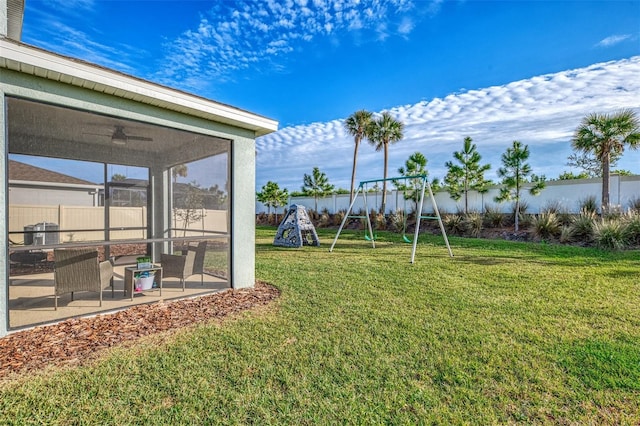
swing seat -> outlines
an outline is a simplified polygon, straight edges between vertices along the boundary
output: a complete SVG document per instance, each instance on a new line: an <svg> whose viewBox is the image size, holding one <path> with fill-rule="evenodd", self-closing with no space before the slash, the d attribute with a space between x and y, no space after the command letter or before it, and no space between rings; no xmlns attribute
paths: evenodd
<svg viewBox="0 0 640 426"><path fill-rule="evenodd" d="M372 239L366 232L364 238L367 241L372 241ZM374 242L377 238L377 234L374 234L373 237Z"/></svg>
<svg viewBox="0 0 640 426"><path fill-rule="evenodd" d="M412 240L405 235L402 236L404 242L408 243L412 243Z"/></svg>

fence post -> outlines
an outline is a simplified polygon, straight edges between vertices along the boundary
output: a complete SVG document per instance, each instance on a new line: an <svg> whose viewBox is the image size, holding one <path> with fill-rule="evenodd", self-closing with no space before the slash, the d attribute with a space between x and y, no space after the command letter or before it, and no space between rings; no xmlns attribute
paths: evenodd
<svg viewBox="0 0 640 426"><path fill-rule="evenodd" d="M66 228L66 224L64 218L64 206L62 205L58 205L58 225L59 243L64 243L65 241L64 234L60 231Z"/></svg>

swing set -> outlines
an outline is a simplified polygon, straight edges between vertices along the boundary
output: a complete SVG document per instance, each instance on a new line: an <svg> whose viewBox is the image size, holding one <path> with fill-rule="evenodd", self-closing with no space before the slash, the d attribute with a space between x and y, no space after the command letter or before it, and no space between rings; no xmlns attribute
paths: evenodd
<svg viewBox="0 0 640 426"><path fill-rule="evenodd" d="M332 252L342 230L348 219L366 219L367 228L365 231L365 239L372 242L372 248L375 248L375 242L376 236L374 235L367 207L367 184L388 181L394 181L413 179L421 181L420 198L418 209L416 212L416 222L413 241L406 235L407 220L406 205L405 199L405 209L403 221L403 228L402 237L404 242L413 244L411 258L411 263L414 263L418 237L420 228L420 220L425 219L438 220L439 226L450 256L453 256L441 217L438 210L434 196L426 175L415 175L363 181L360 182L352 201L344 217L331 246L328 252ZM425 190L427 190L436 216L426 216L422 215L423 206L424 202ZM354 205L360 194L362 195L365 215L352 215L352 210Z"/></svg>

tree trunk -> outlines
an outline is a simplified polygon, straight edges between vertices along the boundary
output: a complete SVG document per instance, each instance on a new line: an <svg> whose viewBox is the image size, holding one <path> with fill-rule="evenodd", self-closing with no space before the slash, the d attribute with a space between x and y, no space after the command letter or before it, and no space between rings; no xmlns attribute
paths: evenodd
<svg viewBox="0 0 640 426"><path fill-rule="evenodd" d="M354 192L354 188L356 173L357 157L358 147L359 149L360 138L356 136L355 140L355 144L353 162L351 181L350 195L350 199L349 203L353 202Z"/></svg>
<svg viewBox="0 0 640 426"><path fill-rule="evenodd" d="M464 192L464 200L465 198L464 211L465 215L468 214L468 178L465 173Z"/></svg>
<svg viewBox="0 0 640 426"><path fill-rule="evenodd" d="M610 155L608 151L603 157L602 162L602 212L603 214L609 210L609 193L610 171Z"/></svg>
<svg viewBox="0 0 640 426"><path fill-rule="evenodd" d="M384 166L383 175L384 181L383 179L382 199L380 212L384 215L386 210L386 193L387 183L386 178L387 180L388 158L388 143L384 143Z"/></svg>
<svg viewBox="0 0 640 426"><path fill-rule="evenodd" d="M519 232L519 223L520 203L520 186L522 177L520 174L520 167L518 166L515 171L516 190L515 219L515 232Z"/></svg>

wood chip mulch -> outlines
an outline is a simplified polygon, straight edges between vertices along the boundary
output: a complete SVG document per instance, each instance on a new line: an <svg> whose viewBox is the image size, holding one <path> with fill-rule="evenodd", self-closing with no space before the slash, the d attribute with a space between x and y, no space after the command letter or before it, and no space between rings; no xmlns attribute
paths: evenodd
<svg viewBox="0 0 640 426"><path fill-rule="evenodd" d="M51 325L38 327L13 333L0 339L0 379L7 379L11 376L41 369L47 366L79 363L93 357L96 351L114 346L156 333L168 331L213 319L222 319L232 314L265 305L279 296L279 290L268 284L257 281L254 289L228 290L199 298L139 305L118 312L87 318L75 318Z"/></svg>

